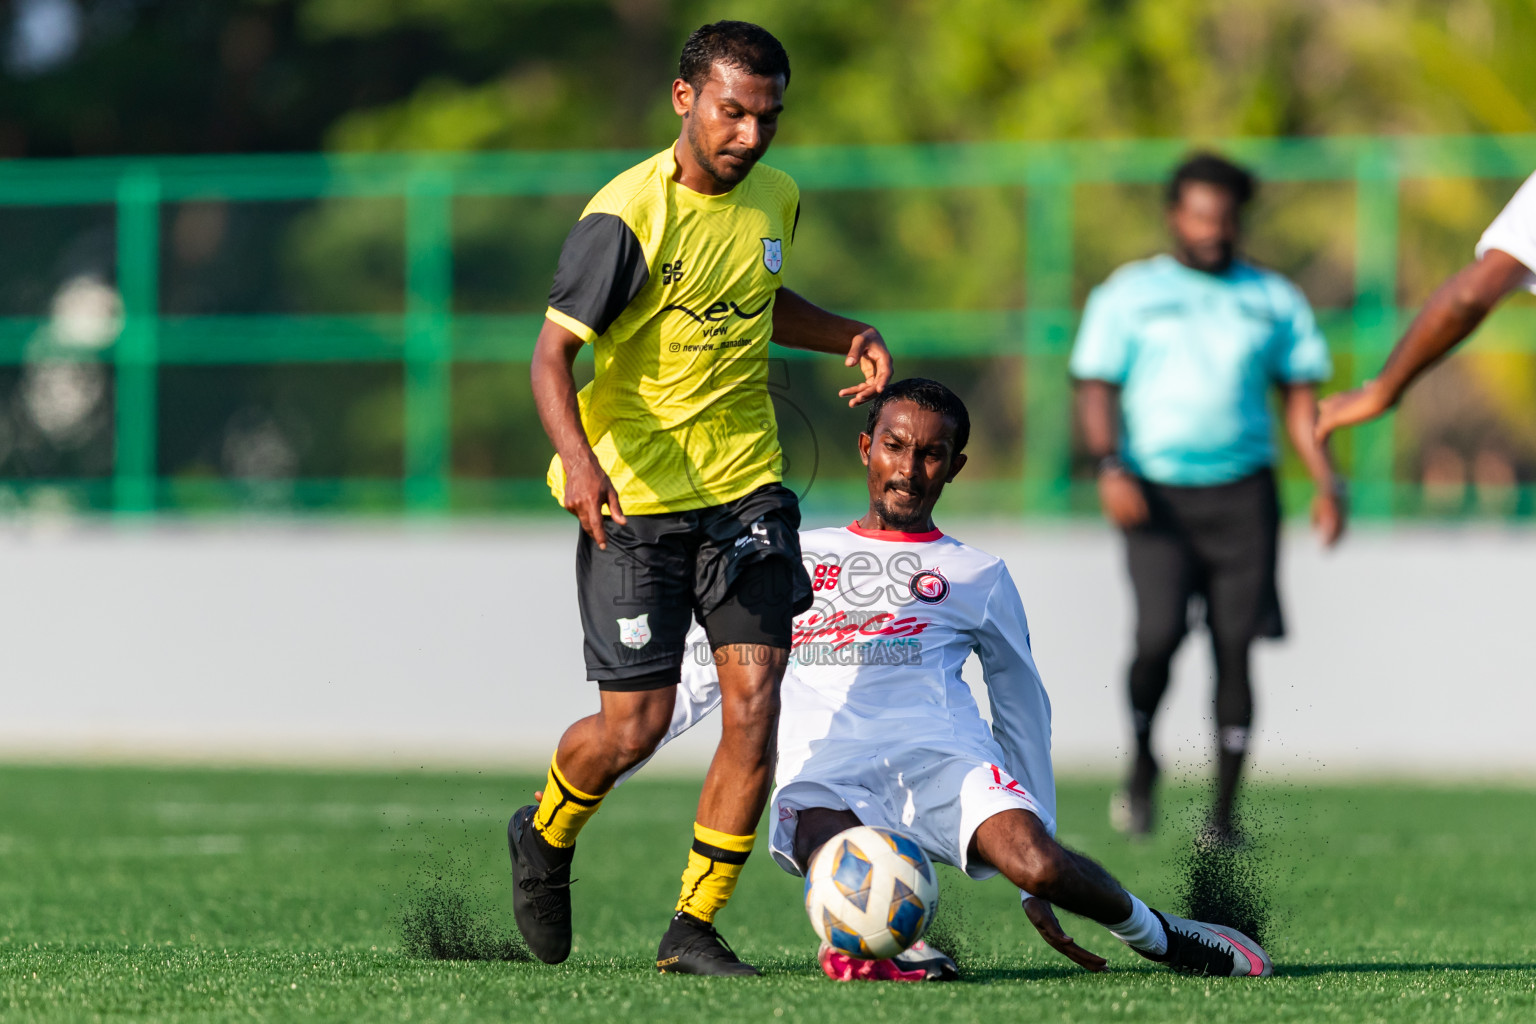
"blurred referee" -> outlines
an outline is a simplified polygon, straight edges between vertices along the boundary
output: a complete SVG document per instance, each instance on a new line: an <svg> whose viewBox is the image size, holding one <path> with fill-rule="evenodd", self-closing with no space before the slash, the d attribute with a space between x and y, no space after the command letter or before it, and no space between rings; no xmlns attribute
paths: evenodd
<svg viewBox="0 0 1536 1024"><path fill-rule="evenodd" d="M1214 649L1219 777L1206 835L1219 841L1237 841L1233 801L1248 746L1253 708L1248 658L1252 640L1284 635L1276 579L1280 511L1273 469L1276 454L1269 400L1271 388L1279 390L1288 434L1317 486L1311 515L1324 544L1333 545L1345 528L1343 493L1325 450L1314 441L1318 385L1332 375L1329 353L1304 295L1284 277L1238 258L1242 213L1257 187L1251 173L1215 155L1200 154L1178 167L1167 187L1165 211L1173 252L1121 266L1089 298L1070 364L1084 440L1096 463L1102 511L1124 534L1136 609L1135 652L1128 676L1136 755L1126 788L1111 805L1111 820L1121 830L1145 835L1153 826L1153 788L1159 770L1152 746L1153 719L1169 681L1170 662L1189 628L1192 600L1199 597Z"/></svg>
<svg viewBox="0 0 1536 1024"><path fill-rule="evenodd" d="M657 968L668 973L756 975L721 939L712 922L730 898L752 847L771 781L781 682L790 646L793 615L811 604L810 581L800 561L798 497L781 483L783 462L767 377L768 342L840 355L865 378L840 392L854 405L874 397L891 377L890 354L875 328L821 310L780 284L800 215L798 188L788 174L758 163L775 135L791 70L780 41L757 25L725 20L697 29L684 44L670 98L682 124L675 143L615 178L594 197L564 243L532 361L531 382L541 421L556 451L548 479L555 497L580 520L575 569L588 679L599 689L600 710L570 726L559 741L539 803L519 809L508 824L516 921L533 954L549 964L566 960L572 947L570 876L576 838L620 776L652 753L670 726L688 631L696 617L704 625L718 670L722 697L722 737L704 781L676 911L658 949ZM594 346L594 380L578 392L571 367L587 343Z"/></svg>

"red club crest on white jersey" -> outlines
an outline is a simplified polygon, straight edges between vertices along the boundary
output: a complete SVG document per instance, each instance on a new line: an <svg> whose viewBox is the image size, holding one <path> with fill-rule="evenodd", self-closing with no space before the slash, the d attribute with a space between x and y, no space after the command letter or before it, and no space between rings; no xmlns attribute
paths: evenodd
<svg viewBox="0 0 1536 1024"><path fill-rule="evenodd" d="M924 569L914 573L909 582L909 589L914 599L927 604L938 604L945 600L950 590L950 585L947 579L936 569Z"/></svg>

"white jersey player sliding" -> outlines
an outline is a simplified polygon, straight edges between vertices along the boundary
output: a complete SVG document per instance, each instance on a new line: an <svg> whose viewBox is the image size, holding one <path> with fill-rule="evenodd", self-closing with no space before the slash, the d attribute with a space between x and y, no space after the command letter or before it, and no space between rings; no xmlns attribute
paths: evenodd
<svg viewBox="0 0 1536 1024"><path fill-rule="evenodd" d="M840 831L865 823L911 834L931 857L979 879L1001 872L1024 893L1024 910L1047 943L1088 970L1104 970L1107 961L1077 945L1059 925L1051 905L1094 919L1146 958L1197 974L1260 976L1271 974L1270 960L1256 942L1231 928L1180 919L1151 910L1094 861L1055 842L1055 784L1050 755L1050 704L1032 657L1028 625L1018 592L1004 562L939 532L930 514L942 491L963 466L970 419L959 398L936 381L910 379L891 384L872 403L858 449L868 469L869 509L849 527L803 532L800 539L818 601L797 620L790 666L782 685L771 854L786 871L801 875L817 849ZM824 945L819 959L829 977L907 980L953 976L953 961L921 947L894 961L857 961ZM719 704L712 660L688 657L668 739L688 729ZM974 650L982 664L994 721L989 731L960 672Z"/></svg>

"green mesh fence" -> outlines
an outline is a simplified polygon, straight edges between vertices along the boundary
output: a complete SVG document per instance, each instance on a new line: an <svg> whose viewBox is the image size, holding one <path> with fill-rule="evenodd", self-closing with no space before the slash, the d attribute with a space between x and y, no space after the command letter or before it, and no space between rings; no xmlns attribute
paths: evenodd
<svg viewBox="0 0 1536 1024"><path fill-rule="evenodd" d="M18 161L0 165L0 218L10 218L0 273L22 282L0 297L0 371L71 362L99 365L108 379L101 460L71 472L0 460L0 479L15 503L44 492L77 508L136 514L174 510L265 508L425 513L554 510L541 481L549 451L530 409L525 370L560 241L587 197L642 152L455 154ZM905 370L956 378L977 410L980 461L955 499L969 511L1063 516L1093 509L1091 474L1075 451L1066 363L1085 292L1119 260L1149 253L1160 243L1158 185L1191 146L1185 139L1051 143L996 143L887 147L777 147L770 158L802 184L805 214L788 281L812 299L878 324ZM1433 281L1468 258L1476 233L1536 162L1536 136L1229 140L1212 146L1255 168L1271 198L1250 229L1254 251L1301 282L1318 307L1343 387L1372 373ZM862 486L845 450L860 422L835 400L841 361L777 349L780 411L795 482L813 505L854 501ZM215 383L265 371L291 381L325 364L330 375L308 386L316 456L253 469L219 462L216 436L224 411L196 404ZM1422 428L1390 420L1349 433L1337 453L1353 481L1357 511L1368 517L1479 510L1471 496L1425 502L1439 482ZM107 335L74 345L57 301L72 229L35 227L91 221L112 250L106 283L120 304ZM1485 373L1516 407L1529 366L1536 321L1519 301L1497 317L1473 351L1515 360ZM1513 473L1489 478L1509 492L1498 514L1529 515L1525 470L1536 450L1513 415L1499 442ZM1294 460L1285 463L1291 504L1305 496Z"/></svg>

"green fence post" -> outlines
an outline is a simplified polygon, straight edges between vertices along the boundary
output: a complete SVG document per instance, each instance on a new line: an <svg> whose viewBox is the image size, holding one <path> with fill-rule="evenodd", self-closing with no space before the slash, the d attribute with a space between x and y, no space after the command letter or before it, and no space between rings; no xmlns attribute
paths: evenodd
<svg viewBox="0 0 1536 1024"><path fill-rule="evenodd" d="M1353 309L1354 345L1353 372L1350 383L1356 385L1378 372L1397 335L1397 272L1399 183L1396 156L1389 141L1373 139L1363 144L1355 165L1357 197L1355 299ZM1359 515L1376 518L1391 517L1394 503L1394 416L1352 430L1354 505Z"/></svg>
<svg viewBox="0 0 1536 1024"><path fill-rule="evenodd" d="M151 168L132 168L120 179L117 189L117 283L124 310L123 328L115 344L114 507L120 513L148 513L156 507L157 459L157 401L159 214L160 192L158 178Z"/></svg>
<svg viewBox="0 0 1536 1024"><path fill-rule="evenodd" d="M1058 157L1048 154L1029 163L1026 180L1024 363L1024 512L1061 515L1070 511L1071 395L1067 366L1071 342L1074 209L1074 181L1069 167Z"/></svg>
<svg viewBox="0 0 1536 1024"><path fill-rule="evenodd" d="M411 178L406 199L406 327L404 379L405 429L404 461L406 509L429 514L448 507L450 466L451 341L449 323L452 296L451 183L444 174L422 173Z"/></svg>

